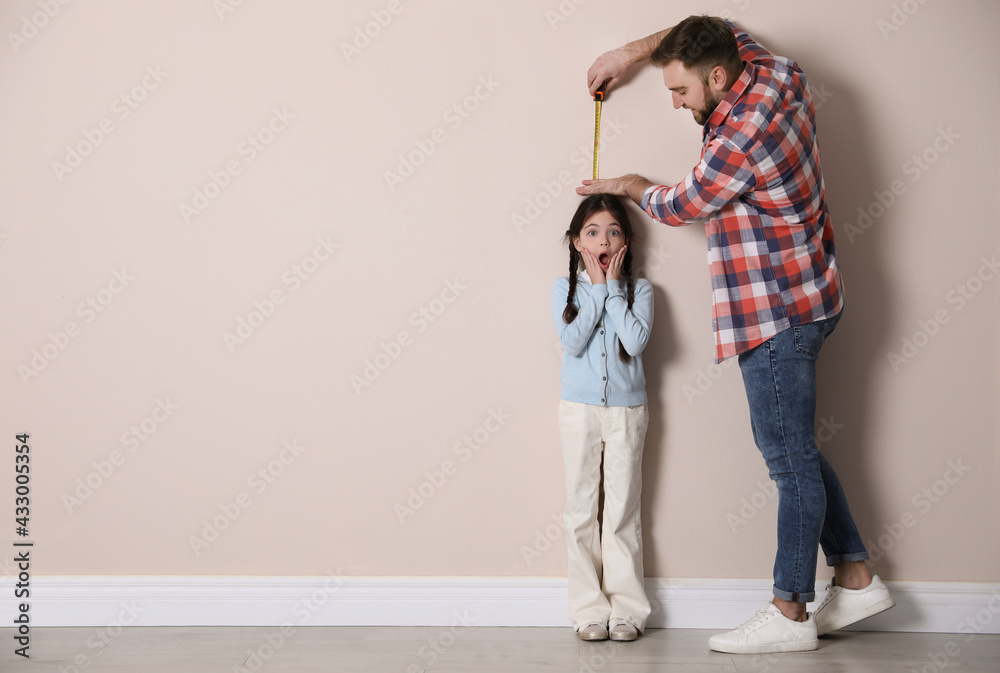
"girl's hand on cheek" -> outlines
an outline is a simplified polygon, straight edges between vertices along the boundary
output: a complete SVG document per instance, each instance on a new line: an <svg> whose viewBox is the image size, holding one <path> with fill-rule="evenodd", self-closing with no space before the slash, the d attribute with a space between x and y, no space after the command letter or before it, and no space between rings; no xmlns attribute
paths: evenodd
<svg viewBox="0 0 1000 673"><path fill-rule="evenodd" d="M606 284L605 274L596 257L585 248L580 250L587 273L590 277L592 284Z"/></svg>
<svg viewBox="0 0 1000 673"><path fill-rule="evenodd" d="M613 255L609 263L609 267L607 271L607 278L611 280L620 280L621 276L621 269L627 249L627 246L623 246L615 255Z"/></svg>

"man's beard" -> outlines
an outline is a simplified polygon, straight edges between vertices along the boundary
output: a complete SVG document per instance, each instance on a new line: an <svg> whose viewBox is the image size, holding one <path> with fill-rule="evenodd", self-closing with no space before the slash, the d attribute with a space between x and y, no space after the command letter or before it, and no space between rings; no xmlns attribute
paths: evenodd
<svg viewBox="0 0 1000 673"><path fill-rule="evenodd" d="M703 126L717 107L719 103L723 100L726 94L725 92L716 92L711 90L706 87L706 104L704 108L695 110L691 109L694 119L698 125Z"/></svg>

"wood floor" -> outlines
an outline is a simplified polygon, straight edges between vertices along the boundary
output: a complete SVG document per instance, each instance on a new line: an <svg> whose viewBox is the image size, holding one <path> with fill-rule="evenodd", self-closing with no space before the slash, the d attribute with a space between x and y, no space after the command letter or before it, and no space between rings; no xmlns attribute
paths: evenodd
<svg viewBox="0 0 1000 673"><path fill-rule="evenodd" d="M0 672L43 671L55 673L144 673L274 671L355 673L520 672L598 673L679 672L690 673L727 672L740 673L921 673L956 672L997 673L1000 669L1000 636L988 635L844 632L821 638L819 651L778 655L728 655L708 651L706 641L712 630L652 629L634 643L584 643L577 640L569 628L299 627L284 635L276 627L131 627L112 634L96 628L37 628L31 630L30 661L14 655L13 629L0 629Z"/></svg>

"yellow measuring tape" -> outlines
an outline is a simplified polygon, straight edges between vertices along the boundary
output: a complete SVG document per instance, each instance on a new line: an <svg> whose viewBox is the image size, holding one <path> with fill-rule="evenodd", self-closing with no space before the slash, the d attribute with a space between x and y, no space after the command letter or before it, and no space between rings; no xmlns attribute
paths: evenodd
<svg viewBox="0 0 1000 673"><path fill-rule="evenodd" d="M605 86L603 83L600 88L594 93L595 107L595 124L594 145L593 168L593 179L598 179L599 169L599 157L601 109L605 93Z"/></svg>

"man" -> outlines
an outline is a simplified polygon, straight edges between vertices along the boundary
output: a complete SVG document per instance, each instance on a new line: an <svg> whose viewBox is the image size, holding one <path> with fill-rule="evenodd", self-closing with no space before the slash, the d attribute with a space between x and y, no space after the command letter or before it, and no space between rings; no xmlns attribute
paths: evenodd
<svg viewBox="0 0 1000 673"><path fill-rule="evenodd" d="M647 60L661 68L675 108L687 108L704 131L701 162L676 186L657 185L636 174L605 180L584 180L578 194L607 193L629 196L652 217L673 227L704 220L708 237L717 363L737 355L749 404L753 436L779 492L778 537L772 601L739 628L709 638L710 649L733 654L816 650L818 637L894 606L882 580L870 574L864 560L869 557L854 523L838 478L815 444L816 362L821 346L839 321L844 299L817 148L814 110L804 75L795 62L772 54L735 26L715 17L691 16L674 27L601 55L587 72L592 94L605 82L608 91L621 81L630 66ZM835 574L822 604L813 614L806 613L806 603L815 600L815 572L818 544Z"/></svg>

